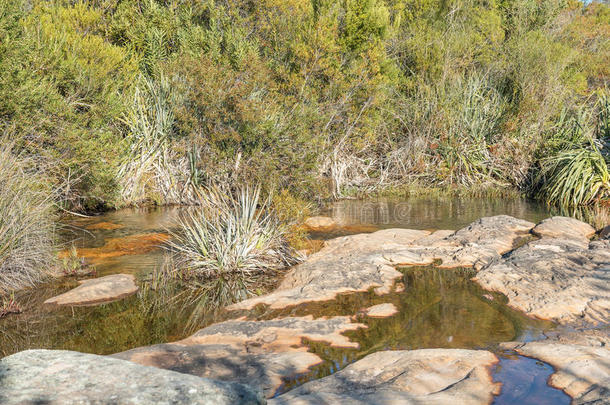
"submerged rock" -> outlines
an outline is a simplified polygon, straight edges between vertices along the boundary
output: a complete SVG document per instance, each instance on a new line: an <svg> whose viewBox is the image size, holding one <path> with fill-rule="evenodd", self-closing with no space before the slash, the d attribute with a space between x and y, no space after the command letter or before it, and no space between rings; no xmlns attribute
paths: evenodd
<svg viewBox="0 0 610 405"><path fill-rule="evenodd" d="M374 305L364 310L364 314L369 317L376 318L384 318L389 317L398 313L398 310L394 304L390 303L384 303L382 304Z"/></svg>
<svg viewBox="0 0 610 405"><path fill-rule="evenodd" d="M265 400L260 393L249 387L241 384L217 381L139 365L127 361L96 355L67 351L43 350L28 350L0 359L0 403L5 405L68 404L204 404L264 404Z"/></svg>
<svg viewBox="0 0 610 405"><path fill-rule="evenodd" d="M47 299L43 304L59 306L88 306L101 304L116 301L124 298L136 293L139 288L135 282L135 276L128 274L116 274L98 278L79 281L81 285L63 294Z"/></svg>
<svg viewBox="0 0 610 405"><path fill-rule="evenodd" d="M500 258L500 255L508 251L520 240L527 236L529 231L535 224L508 216L502 215L488 218L482 218L465 228L456 232L443 230L432 233L428 231L403 229L387 229L368 234L363 234L341 237L328 241L322 249L288 272L278 289L269 294L240 302L229 307L230 310L251 309L258 304L264 304L276 309L313 301L323 301L335 298L339 294L349 292L362 292L374 288L376 293L383 294L390 292L395 280L403 275L394 267L404 265L431 265L437 261L441 262L439 266L447 268L462 267L482 267Z"/></svg>
<svg viewBox="0 0 610 405"><path fill-rule="evenodd" d="M550 378L549 385L562 390L574 399L573 404L610 404L610 349L600 346L595 347L583 345L569 344L563 344L543 341L520 344L513 347L514 350L523 355L541 360L553 366L556 371Z"/></svg>
<svg viewBox="0 0 610 405"><path fill-rule="evenodd" d="M170 235L166 233L147 233L143 234L139 234L122 237L106 239L104 246L93 248L81 248L77 249L77 256L86 258L88 262L95 264L100 263L108 259L128 255L137 255L147 253L157 249L170 239ZM59 253L60 258L67 257L72 253L68 250Z"/></svg>
<svg viewBox="0 0 610 405"><path fill-rule="evenodd" d="M504 258L480 271L474 279L485 289L500 292L508 297L510 306L535 317L554 320L563 323L587 322L595 324L606 324L610 322L610 290L607 285L610 275L610 241L598 241L587 243L578 236L573 239L544 238L530 242L508 254Z"/></svg>
<svg viewBox="0 0 610 405"><path fill-rule="evenodd" d="M308 230L316 232L327 232L333 230L337 228L338 224L335 220L329 217L321 216L316 216L314 217L310 217L306 218L303 224Z"/></svg>
<svg viewBox="0 0 610 405"><path fill-rule="evenodd" d="M99 222L87 226L86 229L91 230L113 230L120 229L124 227L124 225L122 225L110 222Z"/></svg>
<svg viewBox="0 0 610 405"><path fill-rule="evenodd" d="M495 355L487 351L454 349L424 349L411 351L382 351L371 354L336 373L318 380L309 382L276 398L269 400L269 405L298 405L373 404L385 405L394 404L489 404L499 389L499 385L493 381L488 368L498 361Z"/></svg>
<svg viewBox="0 0 610 405"><path fill-rule="evenodd" d="M306 372L313 366L322 362L318 356L307 351L302 342L303 338L315 341L324 341L335 347L359 347L340 333L367 326L351 322L348 317L339 317L316 319L310 316L278 319L266 321L248 321L240 320L223 322L205 328L186 339L173 343L143 347L112 355L114 357L132 361L143 365L159 367L194 375L244 383L261 388L267 396L273 396L282 383L282 379Z"/></svg>

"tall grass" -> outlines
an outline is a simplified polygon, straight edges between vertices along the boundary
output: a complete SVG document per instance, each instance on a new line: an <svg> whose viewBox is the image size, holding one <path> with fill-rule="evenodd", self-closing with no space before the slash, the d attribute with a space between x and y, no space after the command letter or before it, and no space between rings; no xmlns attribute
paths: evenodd
<svg viewBox="0 0 610 405"><path fill-rule="evenodd" d="M200 197L199 204L185 212L179 219L179 231L173 233L173 238L168 244L171 251L175 253L175 266L191 288L197 290L196 298L217 305L224 305L244 299L256 293L256 288L263 276L295 262L292 250L286 240L288 230L277 218L270 207L270 200L260 201L260 188L242 188L233 193L225 189L213 187L206 190Z"/></svg>
<svg viewBox="0 0 610 405"><path fill-rule="evenodd" d="M55 261L53 246L55 224L54 219L55 209L53 203L53 194L38 172L32 168L33 162L17 158L13 155L10 144L3 140L4 145L0 145L0 295L4 295L9 291L32 286L43 279Z"/></svg>

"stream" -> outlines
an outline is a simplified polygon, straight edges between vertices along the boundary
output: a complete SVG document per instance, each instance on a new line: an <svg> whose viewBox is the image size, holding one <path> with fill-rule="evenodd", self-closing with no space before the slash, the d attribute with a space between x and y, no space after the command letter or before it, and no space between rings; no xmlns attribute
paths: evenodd
<svg viewBox="0 0 610 405"><path fill-rule="evenodd" d="M498 342L542 339L545 333L556 328L552 323L529 318L507 306L505 297L485 291L469 279L475 274L471 269L444 270L426 267L402 268L404 291L379 297L371 292L342 295L329 302L311 303L274 311L259 308L245 314L251 319L268 319L279 316L318 316L353 315L372 305L391 301L400 311L391 317L378 320L358 315L357 321L366 324L367 328L345 333L351 340L359 343L359 349L335 348L321 342L307 342L310 350L324 359L324 363L284 383L282 392L309 380L326 376L371 353L382 350L403 350L436 347L486 349L494 351L501 360L493 369L494 380L503 383L502 393L494 401L498 404L568 404L571 400L563 392L548 386L546 382L554 370L547 364L498 349ZM178 340L189 335L185 328L187 316L168 307L161 308L138 294L123 300L99 306L51 309L41 305L45 300L75 287L77 278L65 279L16 293L15 298L24 312L0 319L0 357L31 348L61 349L100 354L110 354L141 346ZM65 222L61 236L68 251L73 245L95 271L97 277L118 273L131 273L141 281L163 263L165 252L157 246L175 224L181 208L125 209L90 218L78 218ZM420 229L458 229L481 217L505 214L535 222L552 215L545 206L519 199L433 199L419 198L406 201L372 200L368 201L350 200L339 201L324 209L320 214L331 216L343 226L331 233L311 233L311 239L328 239L337 236L394 227ZM227 318L227 314L220 312L201 320L200 328Z"/></svg>

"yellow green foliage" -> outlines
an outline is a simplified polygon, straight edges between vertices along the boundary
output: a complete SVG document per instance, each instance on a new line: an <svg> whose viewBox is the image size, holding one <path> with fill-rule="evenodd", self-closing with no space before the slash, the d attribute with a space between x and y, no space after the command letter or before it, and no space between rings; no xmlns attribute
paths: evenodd
<svg viewBox="0 0 610 405"><path fill-rule="evenodd" d="M131 116L136 79L141 74L153 84L166 78L172 87L174 120L167 130L167 157L184 177L176 180L180 186L213 182L262 182L267 189L277 187L303 197L341 195L417 183L432 186L527 186L545 154L558 152L545 143L567 115L590 106L590 95L608 84L610 60L610 9L607 4L559 0L170 0L99 0L88 2L61 0L6 0L0 6L0 122L11 129L20 147L58 163L50 174L58 184L66 184L63 198L69 206L82 209L124 203L117 191L117 164L131 158L132 143L125 117Z"/></svg>

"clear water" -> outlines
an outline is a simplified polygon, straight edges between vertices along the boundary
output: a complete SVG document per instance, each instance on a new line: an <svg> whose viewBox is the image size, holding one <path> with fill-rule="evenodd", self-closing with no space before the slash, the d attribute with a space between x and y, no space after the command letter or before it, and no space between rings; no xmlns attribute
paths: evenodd
<svg viewBox="0 0 610 405"><path fill-rule="evenodd" d="M538 360L518 355L513 352L502 352L498 355L500 362L495 366L494 373L494 380L502 383L502 389L499 395L494 400L494 405L567 405L571 403L571 398L561 390L551 388L547 384L548 379L554 372L553 368L549 365Z"/></svg>
<svg viewBox="0 0 610 405"><path fill-rule="evenodd" d="M322 343L308 342L310 349L326 361L306 375L298 376L286 382L284 389L327 375L368 354L379 350L436 347L484 348L494 350L496 343L513 340L530 340L553 328L550 323L535 321L507 308L502 296L485 292L470 280L471 270L442 270L430 268L409 268L404 270L405 291L380 297L371 293L343 295L331 302L307 304L279 311L259 309L245 315L258 319L291 315L295 316L311 314L316 316L353 315L363 308L383 302L392 302L398 307L399 313L387 319L357 318L369 328L346 333L361 345L359 349L332 348ZM24 309L23 313L0 319L0 356L31 348L65 349L100 354L109 354L140 346L171 341L185 337L186 317L172 308L155 306L154 297L136 295L124 300L96 307L52 309L43 307L44 300L74 287L77 279L67 278L61 281L18 293L16 299ZM141 280L162 263L164 252L152 238L156 235L163 235L175 224L181 208L131 209L112 212L93 218L77 218L67 222L63 234L66 250L73 244L96 270L98 276L116 273L133 273ZM458 229L483 216L506 214L536 222L552 214L544 206L519 199L431 199L419 198L406 201L377 200L373 201L346 200L334 203L320 214L334 217L342 226L330 234L313 234L312 238L328 238L343 234L373 231L382 228L398 227L420 229ZM530 359L505 357L496 369L495 378L503 383L505 388L496 403L524 403L518 393L526 391L525 397L556 398L558 391L547 386L546 379L552 370L546 365L530 364ZM228 316L222 314L202 320L201 327ZM537 371L536 378L531 379L533 371ZM228 314L233 317L244 314Z"/></svg>

